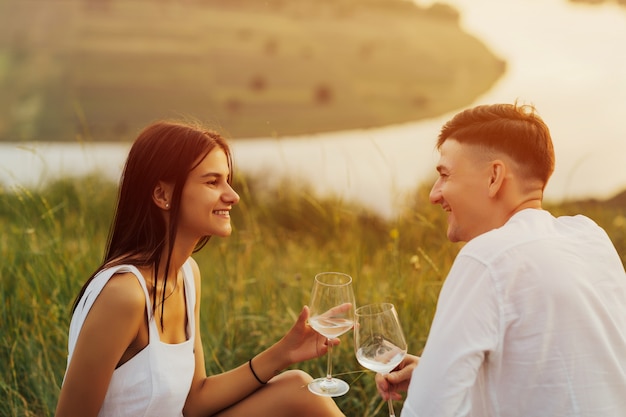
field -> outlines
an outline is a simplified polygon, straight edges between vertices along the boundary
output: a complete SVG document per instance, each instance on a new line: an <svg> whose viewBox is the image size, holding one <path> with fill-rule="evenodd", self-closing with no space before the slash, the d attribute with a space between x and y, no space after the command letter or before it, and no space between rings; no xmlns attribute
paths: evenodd
<svg viewBox="0 0 626 417"><path fill-rule="evenodd" d="M245 178L236 178L236 187L243 199L233 214L234 234L228 239L212 239L204 249L195 255L203 274L201 324L208 373L215 373L237 366L279 338L292 324L302 305L307 304L314 274L323 270L339 270L354 276L357 304L387 300L396 304L412 353L419 353L426 339L440 287L459 246L446 241L444 212L428 203L427 188L418 188L410 199L407 211L393 221L385 221L359 207L349 206L331 199L313 199L308 191L289 186L269 190ZM101 259L116 194L115 185L93 178L55 182L40 190L19 190L0 194L0 257L0 416L53 416L65 366L67 335L71 304L79 288ZM334 350L334 370L351 384L350 393L336 400L347 416L385 416L385 406L376 394L372 373L364 371L354 359L351 334L345 334L339 348ZM626 214L623 202L616 199L609 202L570 203L551 208L557 214L587 213L607 230L626 264ZM325 373L325 359L316 359L298 365L316 377Z"/></svg>
<svg viewBox="0 0 626 417"><path fill-rule="evenodd" d="M457 11L441 4L425 10L403 0L82 0L4 0L0 8L0 141L130 141L140 127L157 118L196 118L206 122L233 138L268 137L383 126L436 116L470 104L502 76L507 66L477 39L461 30Z"/></svg>
<svg viewBox="0 0 626 417"><path fill-rule="evenodd" d="M468 104L491 87L505 71L505 64L479 41L460 30L457 12L441 4L425 10L397 0L7 0L0 4L0 141L125 141L133 138L137 129L153 119L163 117L196 117L233 137L267 137L387 125L439 115ZM417 187L403 214L393 221L335 199L314 197L310 191L288 182L270 190L250 178L238 177L235 185L243 200L233 212L234 234L228 239L213 239L195 257L203 274L201 325L208 374L236 367L285 334L308 299L314 274L325 269L345 272L354 276L357 304L386 300L395 303L413 354L422 350L443 280L460 246L446 241L444 212L428 203L428 188ZM67 336L71 306L80 286L102 259L116 194L116 185L92 177L54 182L41 189L0 190L0 416L53 416L66 362ZM371 372L362 370L354 357L351 334L345 334L333 357L334 371L352 385L349 394L336 400L347 416L384 416L386 409L376 393ZM626 205L622 195L613 200L564 203L551 207L556 214L587 213L608 231L626 264ZM297 365L316 377L325 374L325 357Z"/></svg>

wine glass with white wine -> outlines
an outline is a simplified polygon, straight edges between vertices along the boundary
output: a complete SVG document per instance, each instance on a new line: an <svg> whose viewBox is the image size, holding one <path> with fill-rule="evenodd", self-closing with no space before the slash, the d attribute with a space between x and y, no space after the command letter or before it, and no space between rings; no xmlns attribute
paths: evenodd
<svg viewBox="0 0 626 417"><path fill-rule="evenodd" d="M407 346L395 307L390 303L376 303L359 307L355 312L354 337L356 359L362 366L377 373L386 374L390 372L402 362L407 352ZM395 417L392 400L388 398L389 417Z"/></svg>
<svg viewBox="0 0 626 417"><path fill-rule="evenodd" d="M354 323L355 299L352 286L352 278L347 274L336 272L323 272L316 275L311 295L309 324L315 331L329 339L338 337L351 329ZM327 363L327 377L317 378L308 385L309 390L317 395L334 397L343 395L348 392L349 386L345 381L332 377L332 346L328 342Z"/></svg>

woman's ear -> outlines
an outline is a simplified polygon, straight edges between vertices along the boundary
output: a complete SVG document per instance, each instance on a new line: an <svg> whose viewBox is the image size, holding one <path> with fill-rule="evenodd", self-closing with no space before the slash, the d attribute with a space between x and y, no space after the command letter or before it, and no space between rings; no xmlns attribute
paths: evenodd
<svg viewBox="0 0 626 417"><path fill-rule="evenodd" d="M490 170L489 187L488 195L493 198L500 192L506 176L507 170L506 164L501 160L495 160L491 162Z"/></svg>
<svg viewBox="0 0 626 417"><path fill-rule="evenodd" d="M164 210L169 210L171 206L172 186L162 181L159 181L155 186L152 194L152 198L155 204L160 208Z"/></svg>

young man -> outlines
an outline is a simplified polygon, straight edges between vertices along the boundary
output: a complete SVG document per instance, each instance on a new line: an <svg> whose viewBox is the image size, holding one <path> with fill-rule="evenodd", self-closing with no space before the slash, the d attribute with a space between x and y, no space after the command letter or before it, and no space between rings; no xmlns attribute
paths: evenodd
<svg viewBox="0 0 626 417"><path fill-rule="evenodd" d="M411 356L394 372L385 377L377 375L378 390L383 397L401 398L399 392L409 389L401 417L471 417L583 416L623 417L626 410L626 274L619 257L607 234L589 218L582 216L556 218L542 208L543 191L554 168L554 152L548 128L530 105L495 104L479 106L459 113L443 126L436 145L441 154L437 168L439 176L430 193L431 203L440 205L448 214L447 236L453 242L468 242L458 254L441 291L435 316L422 357Z"/></svg>

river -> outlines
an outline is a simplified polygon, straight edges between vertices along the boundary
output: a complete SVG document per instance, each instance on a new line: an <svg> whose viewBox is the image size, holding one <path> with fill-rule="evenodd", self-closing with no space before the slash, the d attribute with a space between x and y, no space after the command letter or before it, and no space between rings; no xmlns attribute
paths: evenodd
<svg viewBox="0 0 626 417"><path fill-rule="evenodd" d="M607 198L626 188L626 75L626 55L622 52L626 41L626 9L613 4L594 6L573 5L564 0L450 0L462 13L462 23L468 32L479 38L508 63L508 73L488 92L473 104L517 101L534 104L551 129L557 156L556 170L546 190L546 199L553 201L586 197ZM437 155L433 147L439 127L457 111L433 119L375 129L350 131L276 139L269 138L239 139L232 142L236 168L249 175L261 175L271 183L286 177L309 184L318 195L335 194L368 207L389 218L402 208L405 195L421 184L433 180ZM111 179L118 179L129 144L8 144L0 144L0 182L7 186L36 186L53 177L80 175L95 171Z"/></svg>

